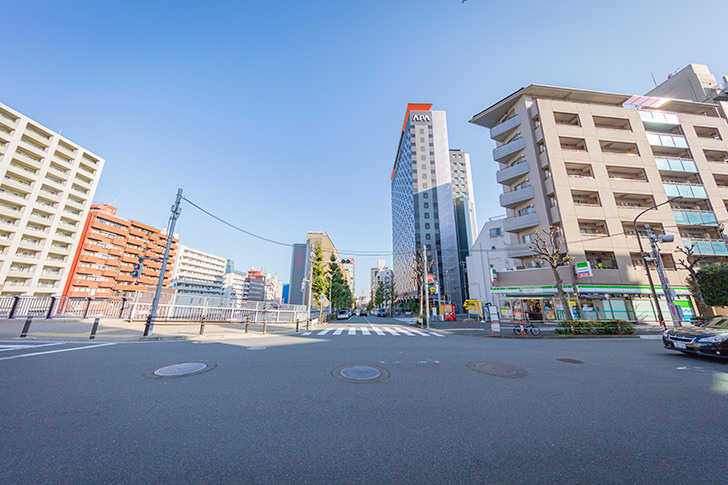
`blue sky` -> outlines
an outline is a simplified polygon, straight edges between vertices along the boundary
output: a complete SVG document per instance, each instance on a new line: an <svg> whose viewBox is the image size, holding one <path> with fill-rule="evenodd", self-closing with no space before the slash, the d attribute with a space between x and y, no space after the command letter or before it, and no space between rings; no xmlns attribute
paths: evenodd
<svg viewBox="0 0 728 485"><path fill-rule="evenodd" d="M116 205L120 216L164 228L178 186L190 200L236 225L268 238L289 243L303 241L308 230L325 230L343 254L357 259L357 295L368 292L369 270L381 256L362 256L355 253L391 251L390 175L407 102L429 102L447 113L450 146L470 152L479 225L501 212L491 151L494 145L485 129L467 123L474 114L531 82L641 95L670 74L690 63L707 64L718 78L728 73L724 26L715 1L518 2L439 0L240 1L236 2L142 1L107 2L7 0L2 4L0 101L107 159L95 200ZM235 261L237 269L262 268L288 281L291 250L240 234L185 204L177 228L182 243Z"/></svg>

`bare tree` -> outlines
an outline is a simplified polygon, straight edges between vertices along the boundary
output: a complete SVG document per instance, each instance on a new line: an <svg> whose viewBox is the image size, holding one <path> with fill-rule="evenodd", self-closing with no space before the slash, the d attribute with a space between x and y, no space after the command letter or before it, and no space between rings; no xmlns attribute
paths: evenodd
<svg viewBox="0 0 728 485"><path fill-rule="evenodd" d="M695 254L695 243L689 247L678 247L677 251L683 254L685 257L677 260L677 264L689 272L688 282L696 302L700 316L706 317L712 314L705 303L703 296L697 277L697 272L700 262L707 258Z"/></svg>
<svg viewBox="0 0 728 485"><path fill-rule="evenodd" d="M433 262L428 258L426 258L425 249L414 250L414 259L412 265L413 274L412 277L419 290L420 316L424 315L424 298L426 298L426 288L423 282L424 278L430 272ZM424 264L426 260L428 264Z"/></svg>
<svg viewBox="0 0 728 485"><path fill-rule="evenodd" d="M560 299L564 308L565 320L569 321L573 320L567 298L563 288L563 281L560 276L558 270L559 267L568 265L572 258L563 249L563 240L558 226L551 225L548 231L542 229L536 232L535 238L530 245L530 249L534 252L536 259L546 262L551 268L555 279L559 299Z"/></svg>

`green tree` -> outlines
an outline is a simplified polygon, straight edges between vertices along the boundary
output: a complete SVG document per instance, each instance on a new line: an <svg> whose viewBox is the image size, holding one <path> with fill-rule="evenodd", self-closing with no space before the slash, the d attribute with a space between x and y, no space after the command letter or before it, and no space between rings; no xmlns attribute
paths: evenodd
<svg viewBox="0 0 728 485"><path fill-rule="evenodd" d="M373 299L372 301L371 298L366 307L367 312L370 313L371 313L374 307L374 304Z"/></svg>
<svg viewBox="0 0 728 485"><path fill-rule="evenodd" d="M341 269L334 256L331 256L331 261L328 266L328 272L331 286L330 291L332 305L337 308L353 308L354 299L348 284L343 275Z"/></svg>
<svg viewBox="0 0 728 485"><path fill-rule="evenodd" d="M374 305L378 308L383 308L384 298L383 288L381 284L377 284L374 297Z"/></svg>
<svg viewBox="0 0 728 485"><path fill-rule="evenodd" d="M697 283L701 289L703 298L706 305L713 306L728 306L728 263L717 264L705 266L699 269L696 274Z"/></svg>
<svg viewBox="0 0 728 485"><path fill-rule="evenodd" d="M393 279L386 278L379 286L382 288L382 293L384 302L387 306L389 316L392 317L393 313L393 309L394 303L398 296Z"/></svg>
<svg viewBox="0 0 728 485"><path fill-rule="evenodd" d="M555 225L550 225L548 231L541 229L535 233L535 239L531 242L530 247L537 259L545 262L551 267L556 284L558 296L564 308L565 320L569 321L573 320L570 307L563 286L563 281L558 272L558 267L568 265L572 258L563 249L563 239L561 235L559 227Z"/></svg>
<svg viewBox="0 0 728 485"><path fill-rule="evenodd" d="M325 266L323 263L323 252L319 243L314 247L314 256L312 266L312 279L311 288L314 299L314 303L318 303L320 295L326 296L328 291L329 282L326 276Z"/></svg>

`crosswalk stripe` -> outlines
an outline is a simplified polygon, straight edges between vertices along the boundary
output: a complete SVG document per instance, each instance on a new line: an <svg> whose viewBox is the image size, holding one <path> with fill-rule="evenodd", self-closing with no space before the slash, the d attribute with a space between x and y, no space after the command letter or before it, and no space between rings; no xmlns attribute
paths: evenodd
<svg viewBox="0 0 728 485"><path fill-rule="evenodd" d="M330 331L334 330L332 329L334 328L326 328L318 333L317 335L324 335Z"/></svg>
<svg viewBox="0 0 728 485"><path fill-rule="evenodd" d="M305 332L300 335L305 336L312 334L312 332Z"/></svg>
<svg viewBox="0 0 728 485"><path fill-rule="evenodd" d="M340 328L339 328L332 334L335 335L339 335L343 332L344 328L342 327Z"/></svg>
<svg viewBox="0 0 728 485"><path fill-rule="evenodd" d="M392 334L392 335L399 336L399 334L394 330L391 328L387 327L382 330L384 330Z"/></svg>
<svg viewBox="0 0 728 485"><path fill-rule="evenodd" d="M410 331L420 335L429 337L430 335L424 332L418 330L412 329L410 329Z"/></svg>
<svg viewBox="0 0 728 485"><path fill-rule="evenodd" d="M446 336L437 332L434 332L430 331L429 333L433 335L439 337L443 337L443 338Z"/></svg>
<svg viewBox="0 0 728 485"><path fill-rule="evenodd" d="M356 329L353 327L352 327L348 329L348 335L355 335L356 333Z"/></svg>
<svg viewBox="0 0 728 485"><path fill-rule="evenodd" d="M415 336L415 334L401 327L398 327L397 330L405 334L406 335L411 336Z"/></svg>
<svg viewBox="0 0 728 485"><path fill-rule="evenodd" d="M370 333L368 329L364 327L361 327L360 329L363 335L370 335Z"/></svg>
<svg viewBox="0 0 728 485"><path fill-rule="evenodd" d="M379 329L375 327L371 327L373 328L371 329L379 335L384 335L386 334Z"/></svg>

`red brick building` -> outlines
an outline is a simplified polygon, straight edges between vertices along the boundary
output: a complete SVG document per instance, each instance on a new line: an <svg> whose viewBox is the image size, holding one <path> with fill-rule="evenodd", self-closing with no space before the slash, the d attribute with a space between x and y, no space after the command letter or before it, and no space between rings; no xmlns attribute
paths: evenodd
<svg viewBox="0 0 728 485"><path fill-rule="evenodd" d="M106 204L93 204L91 208L84 226L83 233L64 288L63 296L103 297L127 295L136 291L152 291L156 288L167 238L160 230L136 221L127 221L116 216L116 208ZM177 239L173 239L165 275L164 286L170 286L172 269L177 249ZM160 261L145 260L141 278L131 278L131 272L139 256L151 258L160 258Z"/></svg>

